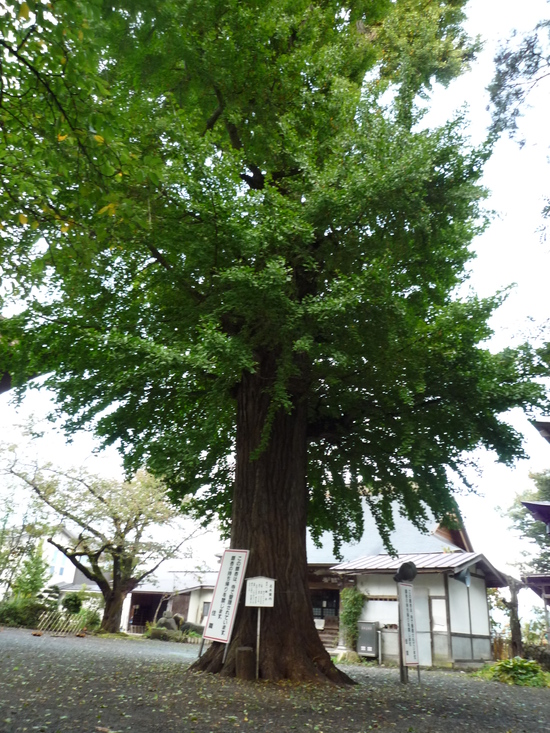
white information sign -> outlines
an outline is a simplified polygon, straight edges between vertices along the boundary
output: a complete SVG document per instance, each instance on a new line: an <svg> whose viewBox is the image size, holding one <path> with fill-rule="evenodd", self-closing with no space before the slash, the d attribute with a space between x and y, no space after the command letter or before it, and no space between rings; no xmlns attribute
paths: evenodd
<svg viewBox="0 0 550 733"><path fill-rule="evenodd" d="M203 637L215 641L226 643L230 640L240 595L242 589L249 551L245 550L226 550L223 555L219 572Z"/></svg>
<svg viewBox="0 0 550 733"><path fill-rule="evenodd" d="M252 578L248 578L246 582L246 590L245 605L252 607L274 607L274 599L275 579L268 578L261 576Z"/></svg>
<svg viewBox="0 0 550 733"><path fill-rule="evenodd" d="M414 609L413 586L411 583L398 583L398 589L400 610L401 626L400 630L404 661L405 666L419 666L417 640Z"/></svg>

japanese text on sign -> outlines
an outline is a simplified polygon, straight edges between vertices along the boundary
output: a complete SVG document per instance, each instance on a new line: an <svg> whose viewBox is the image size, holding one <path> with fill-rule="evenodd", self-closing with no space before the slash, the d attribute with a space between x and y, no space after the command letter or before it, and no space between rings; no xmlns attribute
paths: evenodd
<svg viewBox="0 0 550 733"><path fill-rule="evenodd" d="M204 638L225 643L229 642L244 578L248 557L248 550L226 550L223 555L209 614L205 627Z"/></svg>
<svg viewBox="0 0 550 733"><path fill-rule="evenodd" d="M403 646L404 666L419 666L414 608L413 589L412 583L399 583L398 588L400 609L401 627L400 631Z"/></svg>
<svg viewBox="0 0 550 733"><path fill-rule="evenodd" d="M248 578L246 582L246 588L245 605L253 607L274 607L274 598L275 580L270 578L259 576L261 577Z"/></svg>

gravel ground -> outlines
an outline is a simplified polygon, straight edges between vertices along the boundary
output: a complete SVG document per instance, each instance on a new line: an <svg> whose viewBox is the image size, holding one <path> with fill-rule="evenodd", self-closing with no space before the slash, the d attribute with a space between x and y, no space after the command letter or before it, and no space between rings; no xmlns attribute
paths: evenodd
<svg viewBox="0 0 550 733"><path fill-rule="evenodd" d="M461 672L423 671L421 688L414 675L409 686L400 685L397 670L367 666L344 667L359 685L344 689L325 686L243 682L187 672L188 664L196 657L199 647L136 639L33 637L28 630L0 630L0 732L42 731L47 733L234 733L240 729L252 733L303 731L365 733L374 729L399 733L452 733L496 731L503 733L536 733L550 730L550 689L510 687L473 678Z"/></svg>

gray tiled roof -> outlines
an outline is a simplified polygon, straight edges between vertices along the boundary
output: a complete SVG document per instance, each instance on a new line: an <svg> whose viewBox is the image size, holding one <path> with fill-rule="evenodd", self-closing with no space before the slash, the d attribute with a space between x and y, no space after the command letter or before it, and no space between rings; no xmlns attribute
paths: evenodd
<svg viewBox="0 0 550 733"><path fill-rule="evenodd" d="M432 571L439 572L450 571L454 573L465 570L473 565L478 565L483 571L490 586L503 587L508 584L504 575L494 568L481 553L457 551L458 552L417 553L401 554L397 557L392 557L387 554L381 554L374 556L364 556L349 562L339 563L330 569L337 572L364 574L379 573L394 573L405 562L413 562L418 570L427 572Z"/></svg>

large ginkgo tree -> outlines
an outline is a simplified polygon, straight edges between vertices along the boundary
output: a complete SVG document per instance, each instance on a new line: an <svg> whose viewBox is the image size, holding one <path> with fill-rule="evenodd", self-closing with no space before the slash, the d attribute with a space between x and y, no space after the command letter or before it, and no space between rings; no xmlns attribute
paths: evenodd
<svg viewBox="0 0 550 733"><path fill-rule="evenodd" d="M52 2L4 0L1 11L0 206L3 295L24 304L1 323L0 359L14 384L44 373L71 430L91 423L105 442L120 445L129 471L143 465L166 481L176 502L192 495L194 510L206 519L218 515L230 529L232 546L250 550L248 574L276 577L275 607L263 614L260 676L270 678L347 680L332 664L315 631L307 585L305 534L332 531L337 544L361 536L363 503L368 503L386 539L392 526L391 505L397 501L405 514L421 524L428 506L439 519L454 510L451 488L472 449L485 445L506 462L521 454L521 439L499 415L510 408L535 404L542 396L533 380L537 367L528 349L492 353L482 344L490 335L488 320L499 300L459 296L472 240L482 227L480 177L489 149L470 148L458 118L434 130L422 124L422 99L431 84L448 82L470 62L476 50L461 28L465 0L58 0ZM198 663L202 669L234 675L237 647L254 644L256 613L240 607L229 652L216 643Z"/></svg>

